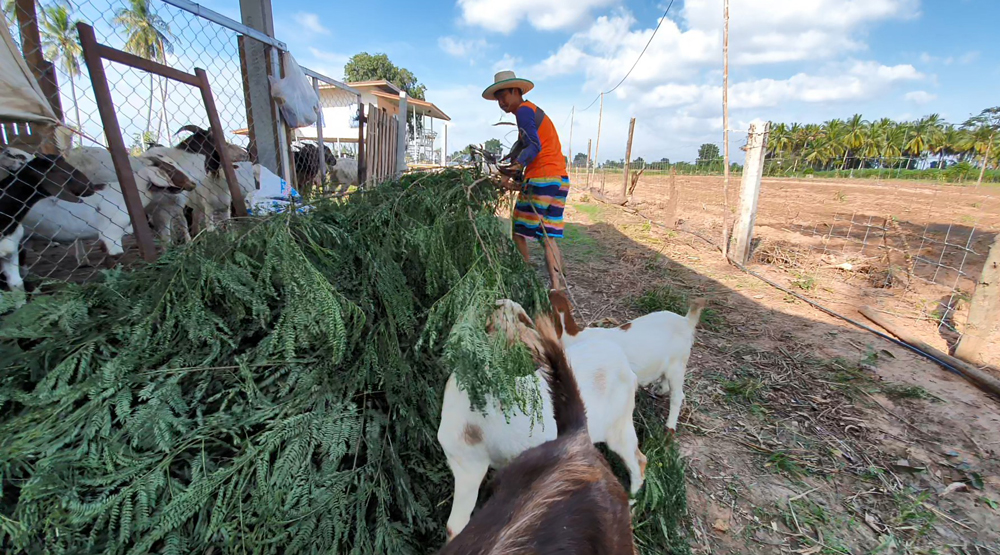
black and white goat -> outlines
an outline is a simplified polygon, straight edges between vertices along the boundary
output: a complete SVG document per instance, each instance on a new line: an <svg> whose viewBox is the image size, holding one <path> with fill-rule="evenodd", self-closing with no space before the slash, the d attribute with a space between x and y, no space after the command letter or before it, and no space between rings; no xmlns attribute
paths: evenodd
<svg viewBox="0 0 1000 555"><path fill-rule="evenodd" d="M0 183L0 263L6 287L12 290L24 290L24 283L20 273L20 247L24 234L22 222L31 209L40 201L52 197L71 203L80 203L82 198L92 195L103 186L96 185L61 155L36 154L32 155L13 149L7 149L0 156L0 164L7 173Z"/></svg>

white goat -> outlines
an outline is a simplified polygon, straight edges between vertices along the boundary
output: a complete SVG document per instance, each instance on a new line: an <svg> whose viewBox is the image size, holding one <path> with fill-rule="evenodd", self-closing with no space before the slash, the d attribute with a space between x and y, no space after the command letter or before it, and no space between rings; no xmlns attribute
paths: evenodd
<svg viewBox="0 0 1000 555"><path fill-rule="evenodd" d="M187 206L192 208L194 228L198 230L204 229L211 230L231 218L232 195L224 172L220 170L217 175L209 174L201 187L188 196ZM244 200L252 196L256 189L256 179L253 164L248 161L241 161L233 164L234 171Z"/></svg>
<svg viewBox="0 0 1000 555"><path fill-rule="evenodd" d="M345 192L351 186L358 186L358 159L347 157L338 158L335 166L331 169L335 180L340 186L337 192Z"/></svg>
<svg viewBox="0 0 1000 555"><path fill-rule="evenodd" d="M542 421L532 424L532 418L514 407L508 421L497 400L487 399L486 413L472 409L469 395L460 388L453 373L447 382L443 400L441 421L437 435L453 474L455 483L453 507L448 522L449 539L460 532L468 522L477 501L480 484L490 467L500 468L524 451L556 438L557 432L548 385L541 378ZM643 483L646 459L640 450L632 419L637 381L622 350L612 343L604 341L592 341L569 347L565 351L573 369L587 412L589 434L594 443L604 442L622 458L629 470L632 494L636 493ZM521 306L511 301L497 301L500 306L494 314L493 326L506 333L509 340L518 337L537 344L537 336L527 315ZM534 375L520 378L519 386L526 388L537 387ZM543 377L541 368L536 376Z"/></svg>
<svg viewBox="0 0 1000 555"><path fill-rule="evenodd" d="M669 311L663 311L647 314L617 328L592 328L580 329L573 318L571 304L563 291L551 290L549 296L553 308L560 317L557 321L562 327L561 340L567 348L594 340L607 341L620 347L627 356L629 363L641 386L646 386L659 382L659 392L663 395L669 394L670 406L667 423L668 430L675 431L684 397L683 388L686 369L695 337L695 331L706 303L704 299L696 299L691 302L686 317Z"/></svg>
<svg viewBox="0 0 1000 555"><path fill-rule="evenodd" d="M78 263L83 263L83 254L79 241L98 240L110 256L118 256L124 252L122 238L133 231L123 194L108 150L96 147L82 147L68 150L64 156L93 182L109 184L106 188L78 203L69 203L52 198L44 199L31 208L23 222L28 236L42 237L52 241L75 243ZM144 208L161 240L169 240L173 234L173 223L179 216L183 221L183 209L189 191L195 187L199 167L204 174L203 163L204 157L162 147L155 147L139 157L128 157ZM177 230L186 236L187 230L185 225ZM200 162L188 159L193 156L200 157Z"/></svg>

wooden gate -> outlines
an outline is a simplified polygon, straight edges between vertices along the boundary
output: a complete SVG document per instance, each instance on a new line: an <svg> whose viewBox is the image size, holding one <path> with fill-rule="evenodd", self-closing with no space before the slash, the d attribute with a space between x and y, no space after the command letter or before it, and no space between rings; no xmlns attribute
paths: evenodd
<svg viewBox="0 0 1000 555"><path fill-rule="evenodd" d="M375 185L391 179L395 176L397 168L397 151L398 123L395 117L383 110L369 103L366 121L365 160L367 171L365 185Z"/></svg>

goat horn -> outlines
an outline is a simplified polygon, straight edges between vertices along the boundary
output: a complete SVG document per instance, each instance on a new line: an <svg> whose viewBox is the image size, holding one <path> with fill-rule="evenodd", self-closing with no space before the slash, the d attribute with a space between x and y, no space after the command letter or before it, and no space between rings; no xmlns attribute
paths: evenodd
<svg viewBox="0 0 1000 555"><path fill-rule="evenodd" d="M180 128L175 134L179 134L182 132L187 131L191 133L209 133L209 131L201 128L192 124L188 124Z"/></svg>

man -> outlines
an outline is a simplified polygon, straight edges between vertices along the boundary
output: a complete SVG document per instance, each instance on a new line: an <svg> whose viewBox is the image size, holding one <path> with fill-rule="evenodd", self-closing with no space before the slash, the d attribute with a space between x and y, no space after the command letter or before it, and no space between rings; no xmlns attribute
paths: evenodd
<svg viewBox="0 0 1000 555"><path fill-rule="evenodd" d="M530 262L527 240L533 238L539 240L544 247L546 265L553 289L565 289L565 280L561 279L563 266L561 254L555 240L563 237L563 213L570 186L565 160L554 124L539 107L522 97L534 87L531 81L515 77L514 71L502 71L495 74L495 83L485 89L482 96L488 100L496 100L503 111L515 115L519 133L519 142L523 149L517 154L513 164L514 169L524 168L524 185L517 197L514 215L514 242L525 261Z"/></svg>

